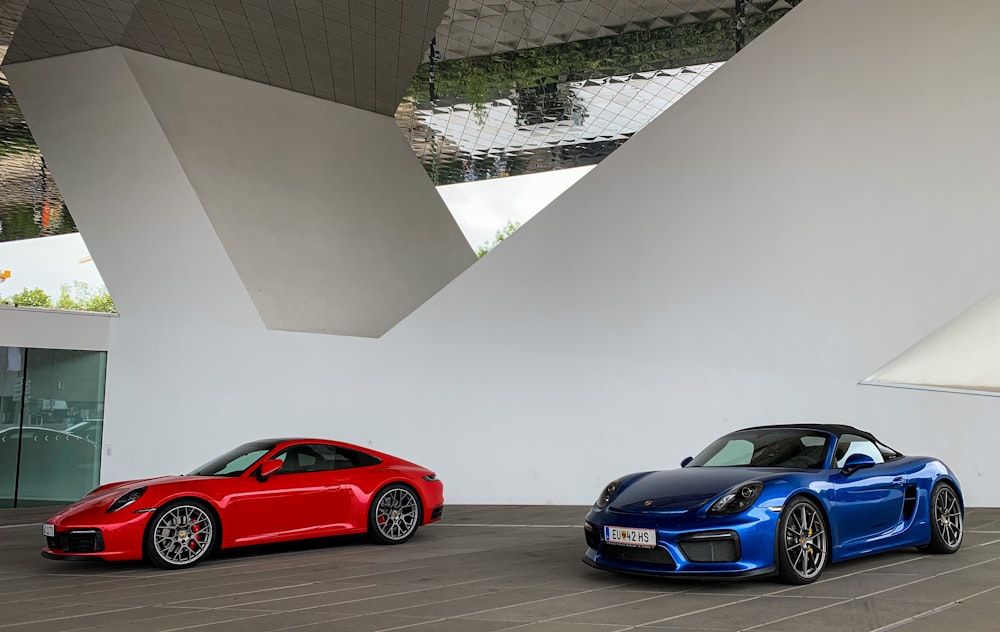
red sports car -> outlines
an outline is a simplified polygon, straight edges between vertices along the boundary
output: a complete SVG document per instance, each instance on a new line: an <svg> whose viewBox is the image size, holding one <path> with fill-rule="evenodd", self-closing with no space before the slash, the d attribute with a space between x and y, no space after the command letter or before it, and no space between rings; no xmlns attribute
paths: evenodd
<svg viewBox="0 0 1000 632"><path fill-rule="evenodd" d="M440 520L443 510L443 485L432 471L396 457L345 443L315 439L273 439L246 443L215 459L186 476L171 476L114 483L100 486L78 502L57 513L42 526L47 542L41 556L51 559L139 560L145 558L166 569L187 568L201 561L214 549L344 534L368 533L377 543L398 544L411 538L419 526Z"/></svg>

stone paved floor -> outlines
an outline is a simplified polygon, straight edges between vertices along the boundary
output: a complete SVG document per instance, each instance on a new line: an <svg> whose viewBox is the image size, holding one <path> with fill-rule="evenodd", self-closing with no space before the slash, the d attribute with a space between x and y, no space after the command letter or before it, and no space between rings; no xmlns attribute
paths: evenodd
<svg viewBox="0 0 1000 632"><path fill-rule="evenodd" d="M968 512L965 546L954 556L929 556L910 550L832 565L818 582L804 587L789 587L765 579L737 582L698 582L647 579L602 572L583 565L582 507L526 507L448 506L444 522L423 528L409 543L399 546L375 546L360 538L331 539L292 546L258 547L220 555L190 570L169 572L136 563L113 564L45 561L38 554L42 541L39 524L49 512L37 509L0 510L0 632L92 630L159 632L186 630L210 632L344 631L483 632L514 630L529 632L612 632L622 630L755 630L808 632L900 629L905 631L1000 630L1000 509L973 509Z"/></svg>

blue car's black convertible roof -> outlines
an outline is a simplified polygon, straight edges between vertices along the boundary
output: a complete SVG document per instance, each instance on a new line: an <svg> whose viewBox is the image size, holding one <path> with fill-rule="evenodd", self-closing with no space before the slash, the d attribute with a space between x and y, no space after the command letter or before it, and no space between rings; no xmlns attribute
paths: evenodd
<svg viewBox="0 0 1000 632"><path fill-rule="evenodd" d="M767 425L745 428L741 430L786 429L801 429L818 430L828 432L834 435L838 438L845 434L852 434L860 436L876 443L882 443L870 433L848 425L836 424L825 424L803 423L801 424L783 424Z"/></svg>

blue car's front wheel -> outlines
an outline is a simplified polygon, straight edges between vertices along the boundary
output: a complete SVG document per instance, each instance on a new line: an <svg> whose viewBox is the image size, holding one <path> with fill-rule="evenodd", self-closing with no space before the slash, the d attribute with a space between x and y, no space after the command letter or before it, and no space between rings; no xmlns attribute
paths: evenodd
<svg viewBox="0 0 1000 632"><path fill-rule="evenodd" d="M822 513L815 502L804 496L800 496L789 500L784 509L778 526L777 549L779 578L785 582L795 584L807 584L816 580L822 572L829 558L830 540L827 525Z"/></svg>

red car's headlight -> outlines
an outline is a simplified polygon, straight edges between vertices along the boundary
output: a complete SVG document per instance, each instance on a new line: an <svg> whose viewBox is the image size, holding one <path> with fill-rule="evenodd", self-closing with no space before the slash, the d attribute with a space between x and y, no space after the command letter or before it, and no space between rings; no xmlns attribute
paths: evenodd
<svg viewBox="0 0 1000 632"><path fill-rule="evenodd" d="M142 487L130 491L116 499L107 509L106 512L109 513L115 512L137 501L146 491L146 487Z"/></svg>

